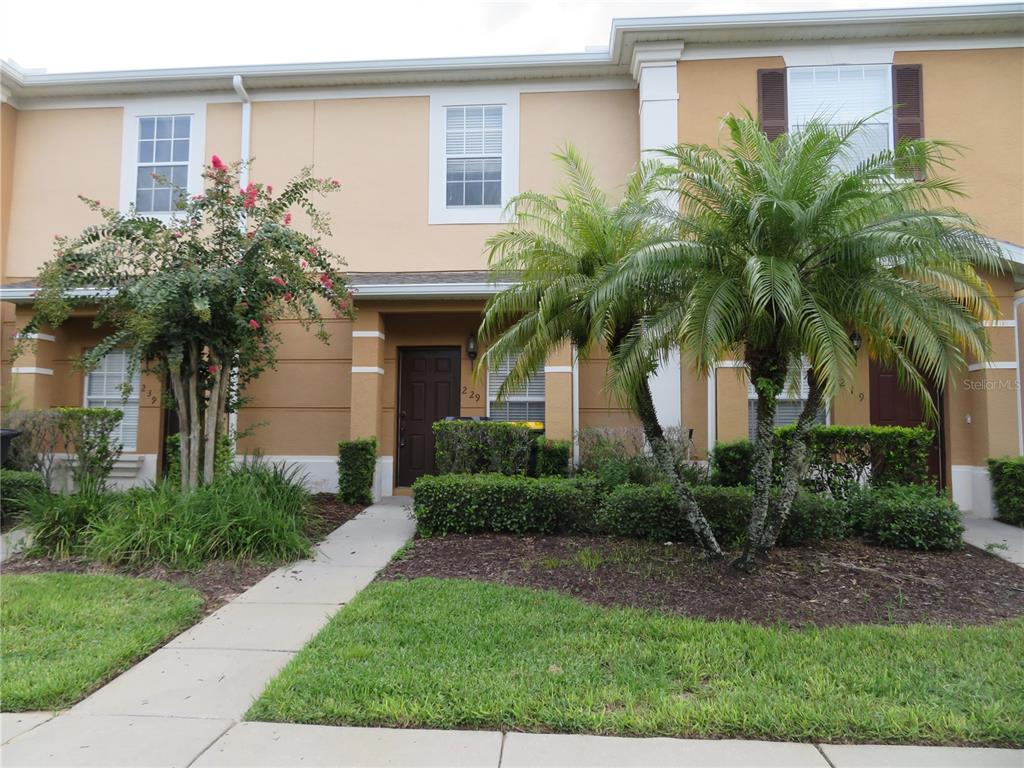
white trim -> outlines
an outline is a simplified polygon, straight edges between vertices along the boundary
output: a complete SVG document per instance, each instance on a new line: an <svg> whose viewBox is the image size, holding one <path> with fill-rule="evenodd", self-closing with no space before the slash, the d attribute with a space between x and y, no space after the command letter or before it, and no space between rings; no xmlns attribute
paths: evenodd
<svg viewBox="0 0 1024 768"><path fill-rule="evenodd" d="M374 501L378 501L383 497L393 495L395 483L395 464L393 456L380 456L376 459L373 486L373 497Z"/></svg>
<svg viewBox="0 0 1024 768"><path fill-rule="evenodd" d="M572 417L573 466L578 467L581 461L580 448L580 387L579 364L579 353L577 348L573 345L572 352Z"/></svg>
<svg viewBox="0 0 1024 768"><path fill-rule="evenodd" d="M519 114L520 88L516 85L498 86L473 86L438 88L430 92L428 140L429 167L428 182L428 224L461 224L500 223L505 221L504 210L510 199L518 193L519 153ZM448 208L446 204L446 180L445 125L446 106L502 105L502 173L501 202L499 206L461 207Z"/></svg>
<svg viewBox="0 0 1024 768"><path fill-rule="evenodd" d="M365 331L361 330L356 330L352 331L352 338L377 338L381 340L385 340L385 333L378 330L369 330Z"/></svg>
<svg viewBox="0 0 1024 768"><path fill-rule="evenodd" d="M551 366L544 366L543 371L544 374L553 373L566 373L573 374L573 365L553 365Z"/></svg>
<svg viewBox="0 0 1024 768"><path fill-rule="evenodd" d="M352 293L357 296L380 298L403 298L420 297L443 298L485 298L513 286L515 283L500 283L479 282L475 283L462 283L370 284L351 286Z"/></svg>
<svg viewBox="0 0 1024 768"><path fill-rule="evenodd" d="M975 517L994 518L995 510L992 498L991 480L987 468L983 466L959 465L951 465L950 482L953 501L964 511Z"/></svg>
<svg viewBox="0 0 1024 768"><path fill-rule="evenodd" d="M56 338L54 335L42 333L22 333L17 336L22 339L31 340L37 340L55 342Z"/></svg>
<svg viewBox="0 0 1024 768"><path fill-rule="evenodd" d="M1017 323L1013 320L995 320L993 321L984 321L984 326L988 327L1015 328Z"/></svg>
<svg viewBox="0 0 1024 768"><path fill-rule="evenodd" d="M384 375L385 371L382 367L366 366L351 366L351 373L371 373L380 375Z"/></svg>
<svg viewBox="0 0 1024 768"><path fill-rule="evenodd" d="M968 365L968 371L973 372L984 370L1017 370L1017 361L994 361L996 362L974 363Z"/></svg>
<svg viewBox="0 0 1024 768"><path fill-rule="evenodd" d="M298 467L305 476L303 480L305 487L312 492L321 492L336 493L338 489L338 455L263 455L262 459L278 465L289 465ZM233 461L236 466L244 462L248 457L243 454L236 454Z"/></svg>
<svg viewBox="0 0 1024 768"><path fill-rule="evenodd" d="M187 191L190 196L201 193L204 187L202 174L205 151L207 99L193 96L132 99L123 102L123 121L119 208L122 213L127 213L130 205L134 204L136 192L139 122L139 117L166 115L190 115L189 153ZM168 221L175 217L174 213L147 213L141 215Z"/></svg>
<svg viewBox="0 0 1024 768"><path fill-rule="evenodd" d="M1016 404L1018 424L1018 455L1024 455L1024 405L1021 394L1020 355L1021 343L1020 328L1016 321L1019 316L1019 309L1020 305L1024 304L1024 297L1016 298L1013 303L1014 323L1014 343L1015 355L1017 359L1017 375L1016 379L1017 391Z"/></svg>
<svg viewBox="0 0 1024 768"><path fill-rule="evenodd" d="M52 376L54 373L53 369L42 367L12 367L9 371L13 374L31 374Z"/></svg>

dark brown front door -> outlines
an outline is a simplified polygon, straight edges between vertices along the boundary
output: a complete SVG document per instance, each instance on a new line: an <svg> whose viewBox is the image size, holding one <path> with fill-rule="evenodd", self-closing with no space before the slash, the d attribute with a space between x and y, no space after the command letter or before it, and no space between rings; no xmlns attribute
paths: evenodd
<svg viewBox="0 0 1024 768"><path fill-rule="evenodd" d="M446 417L459 415L460 403L459 391L461 350L457 347L399 349L398 418L398 485L409 486L421 475L435 472L433 423Z"/></svg>
<svg viewBox="0 0 1024 768"><path fill-rule="evenodd" d="M895 371L884 368L872 361L870 365L870 416L872 425L909 427L928 426L935 430L935 438L929 458L929 471L942 488L945 483L944 457L942 449L943 409L942 396L937 392L932 390L932 396L939 411L939 421L937 425L931 425L926 423L923 407L918 397L900 386Z"/></svg>

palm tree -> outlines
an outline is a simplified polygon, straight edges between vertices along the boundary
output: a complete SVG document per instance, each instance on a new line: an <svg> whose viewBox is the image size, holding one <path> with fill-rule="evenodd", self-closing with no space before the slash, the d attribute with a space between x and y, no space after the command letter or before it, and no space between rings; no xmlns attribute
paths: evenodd
<svg viewBox="0 0 1024 768"><path fill-rule="evenodd" d="M742 358L757 395L753 477L755 501L744 550L736 565L748 571L774 544L797 490L810 428L821 408L854 374L857 353L851 339L858 335L872 359L895 370L902 385L917 394L931 415L936 412L928 387L941 388L969 355L982 360L990 349L982 321L999 316L990 288L975 270L1001 270L998 249L977 231L971 219L944 202L962 191L955 180L934 174L947 167L946 143L921 140L901 141L896 148L858 159L856 151L863 123L837 128L815 120L798 132L769 141L749 113L723 119L731 142L724 149L684 144L664 152L669 161L659 178L679 200L676 242L652 244L625 257L596 293L599 301L628 286L670 283L681 288L649 312L614 352L611 377L618 387L629 387L644 377L651 352L677 345L700 373L709 373L720 359ZM776 502L770 502L776 400L803 360L809 362L809 396L797 424Z"/></svg>
<svg viewBox="0 0 1024 768"><path fill-rule="evenodd" d="M642 250L674 239L671 231L657 225L654 167L641 166L629 176L621 202L613 205L595 183L591 169L571 145L554 156L564 169L566 181L555 196L526 191L509 202L512 224L486 241L493 279L514 283L489 299L479 333L488 347L479 364L486 367L507 359L516 360L498 395L502 396L522 386L534 372L541 370L551 351L570 342L582 357L600 345L613 354L648 308L637 292L623 292L599 305L593 302L593 291L619 261ZM686 483L681 478L674 455L658 421L647 380L659 361L654 352L638 364L642 373L621 395L640 419L646 438L659 465L676 492L681 513L686 517L708 556L719 559L722 551Z"/></svg>

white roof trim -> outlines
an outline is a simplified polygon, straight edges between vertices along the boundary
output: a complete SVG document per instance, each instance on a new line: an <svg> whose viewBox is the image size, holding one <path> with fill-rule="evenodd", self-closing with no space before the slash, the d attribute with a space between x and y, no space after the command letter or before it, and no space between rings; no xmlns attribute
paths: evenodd
<svg viewBox="0 0 1024 768"><path fill-rule="evenodd" d="M40 97L211 91L232 93L234 77L244 76L248 92L269 88L511 80L533 77L604 77L628 74L636 44L680 42L691 44L814 41L869 38L883 36L890 38L962 35L1003 35L1024 32L1024 2L977 5L879 9L616 19L612 22L608 50L595 52L525 55L210 67L71 73L26 72L10 62L0 62L0 78L14 100Z"/></svg>
<svg viewBox="0 0 1024 768"><path fill-rule="evenodd" d="M358 297L387 298L486 298L514 285L513 283L466 282L462 283L449 283L367 284L352 286L352 293Z"/></svg>

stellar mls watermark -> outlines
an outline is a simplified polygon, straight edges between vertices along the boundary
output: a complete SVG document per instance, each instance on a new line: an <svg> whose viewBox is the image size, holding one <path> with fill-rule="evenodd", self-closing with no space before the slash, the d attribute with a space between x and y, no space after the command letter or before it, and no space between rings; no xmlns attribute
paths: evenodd
<svg viewBox="0 0 1024 768"><path fill-rule="evenodd" d="M1019 391L1021 387L1020 381L1016 379L1010 380L991 380L987 379L979 380L963 379L961 382L963 389L970 391Z"/></svg>

